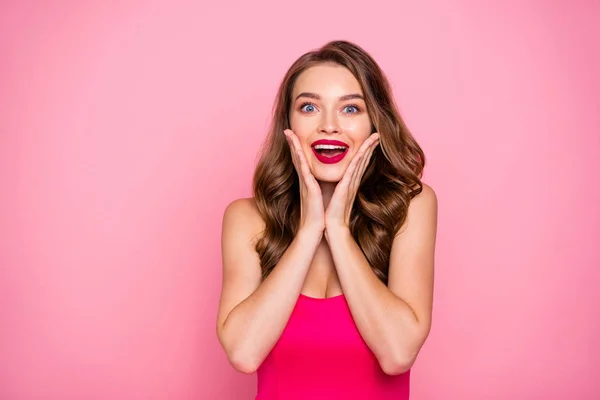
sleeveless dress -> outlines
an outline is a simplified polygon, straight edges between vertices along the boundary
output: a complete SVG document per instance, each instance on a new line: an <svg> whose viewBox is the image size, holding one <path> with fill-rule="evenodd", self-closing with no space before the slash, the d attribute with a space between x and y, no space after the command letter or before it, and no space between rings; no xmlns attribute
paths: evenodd
<svg viewBox="0 0 600 400"><path fill-rule="evenodd" d="M297 302L286 327L277 343L257 371L258 391L255 400L355 400L409 400L410 370L400 375L390 376L382 371L374 355L364 342L352 318L346 299L344 294L329 298L314 298L301 294Z"/></svg>

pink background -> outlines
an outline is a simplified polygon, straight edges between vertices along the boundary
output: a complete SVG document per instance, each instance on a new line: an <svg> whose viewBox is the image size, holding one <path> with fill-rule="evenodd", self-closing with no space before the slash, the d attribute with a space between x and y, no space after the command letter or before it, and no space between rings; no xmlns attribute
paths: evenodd
<svg viewBox="0 0 600 400"><path fill-rule="evenodd" d="M215 336L215 321L220 282L220 226L222 213L229 200L249 195L253 164L267 126L277 85L291 62L302 53L337 38L353 40L373 54L389 76L403 114L428 156L425 180L437 190L440 206L434 322L432 333L413 371L413 399L600 399L599 269L600 201L599 25L600 2L470 1L373 1L305 2L193 2L75 2L1 2L0 19L0 399L252 399L256 377L239 374L228 365Z"/></svg>

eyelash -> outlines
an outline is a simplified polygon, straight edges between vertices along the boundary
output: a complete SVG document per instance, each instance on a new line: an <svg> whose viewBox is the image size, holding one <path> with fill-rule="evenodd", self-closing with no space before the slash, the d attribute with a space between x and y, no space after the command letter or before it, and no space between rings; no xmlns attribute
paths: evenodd
<svg viewBox="0 0 600 400"><path fill-rule="evenodd" d="M356 109L356 112L352 112L348 114L356 114L362 111L362 109L358 106L354 104L349 104L344 106L344 109L348 107L352 107ZM313 103L307 102L305 102L301 104L299 108L301 112L305 113L307 112L303 111L302 110L305 106L310 105L316 108L316 107Z"/></svg>

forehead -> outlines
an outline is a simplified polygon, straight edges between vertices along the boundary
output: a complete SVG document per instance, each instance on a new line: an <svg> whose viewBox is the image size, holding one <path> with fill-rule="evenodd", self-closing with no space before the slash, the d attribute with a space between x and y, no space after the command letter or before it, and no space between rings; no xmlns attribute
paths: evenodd
<svg viewBox="0 0 600 400"><path fill-rule="evenodd" d="M295 84L293 92L294 96L302 92L310 92L318 94L325 97L334 96L341 96L346 94L355 93L364 94L358 81L348 69L342 66L334 64L322 64L311 67L302 72L298 77Z"/></svg>

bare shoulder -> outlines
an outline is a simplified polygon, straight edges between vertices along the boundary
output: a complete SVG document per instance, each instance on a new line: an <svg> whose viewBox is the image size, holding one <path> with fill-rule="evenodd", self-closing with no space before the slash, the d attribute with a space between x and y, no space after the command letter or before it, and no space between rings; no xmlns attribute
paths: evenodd
<svg viewBox="0 0 600 400"><path fill-rule="evenodd" d="M412 226L415 230L415 226L421 228L426 225L434 228L434 232L437 224L438 204L437 194L431 186L422 182L422 191L413 198L411 200L407 212L403 227L398 231L397 236L399 236Z"/></svg>
<svg viewBox="0 0 600 400"><path fill-rule="evenodd" d="M252 218L254 216L259 216L257 207L252 197L247 197L245 198L239 198L232 201L228 204L225 210L225 216L229 215L244 216Z"/></svg>
<svg viewBox="0 0 600 400"><path fill-rule="evenodd" d="M427 221L435 223L437 218L438 201L436 193L432 187L422 181L422 191L413 198L410 203L407 211L407 223L411 223L408 220L411 220L419 223Z"/></svg>
<svg viewBox="0 0 600 400"><path fill-rule="evenodd" d="M429 185L423 182L422 183L422 191L412 199L411 203L411 207L415 208L419 208L423 207L431 209L433 207L437 208L437 195L433 188Z"/></svg>
<svg viewBox="0 0 600 400"><path fill-rule="evenodd" d="M218 316L218 326L220 330L225 320L233 308L253 293L261 282L261 269L259 256L255 249L256 239L263 228L262 219L252 198L240 198L229 203L224 211L221 241L222 259L222 285Z"/></svg>
<svg viewBox="0 0 600 400"><path fill-rule="evenodd" d="M235 200L228 204L223 215L221 241L224 276L226 280L236 276L250 274L260 276L260 263L258 254L255 249L256 242L264 228L264 224L253 198L241 198Z"/></svg>
<svg viewBox="0 0 600 400"><path fill-rule="evenodd" d="M223 231L229 228L233 228L237 231L241 231L247 234L257 234L263 229L264 225L262 218L255 203L254 198L249 197L247 198L241 198L234 200L227 205L223 215Z"/></svg>
<svg viewBox="0 0 600 400"><path fill-rule="evenodd" d="M432 315L435 254L437 223L437 196L435 192L429 185L422 183L422 191L412 199L409 205L403 228L399 231L394 240L390 256L388 283L390 290L405 301L412 309L419 322L419 339L415 343L419 349L430 331Z"/></svg>

